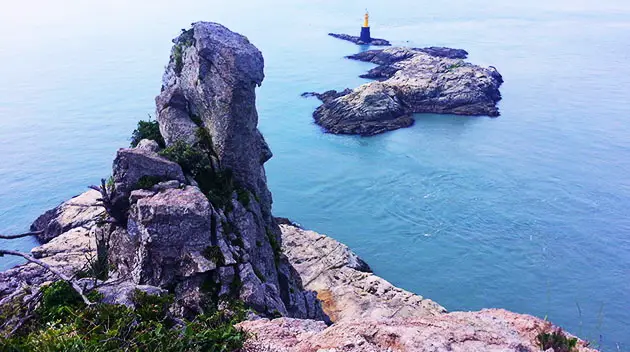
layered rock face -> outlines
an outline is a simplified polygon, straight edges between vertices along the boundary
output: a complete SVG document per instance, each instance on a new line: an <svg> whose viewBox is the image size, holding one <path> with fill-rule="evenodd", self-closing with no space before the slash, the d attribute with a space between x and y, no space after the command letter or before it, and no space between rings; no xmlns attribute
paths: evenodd
<svg viewBox="0 0 630 352"><path fill-rule="evenodd" d="M203 171L183 169L152 151L142 147L120 150L114 164L114 180L117 190L129 198L128 223L126 231L118 231L114 237L113 256L121 275L130 275L135 283L172 288L182 303L184 311L199 312L205 301L227 296L240 299L261 314L325 319L313 292L303 291L300 279L290 267L285 256L280 253L280 231L271 214L271 194L267 188L264 164L272 155L257 126L258 120L255 104L255 88L264 80L262 54L246 38L216 23L198 22L175 39L170 61L164 74L161 94L156 99L157 119L168 148L186 150L181 154L202 153L210 165L203 165ZM143 177L160 177L164 182L149 190L130 190Z"/></svg>
<svg viewBox="0 0 630 352"><path fill-rule="evenodd" d="M31 231L45 231L40 236L45 244L35 248L31 252L32 256L59 270L67 275L71 275L84 268L87 261L86 256L94 255L95 245L94 226L95 220L104 212L103 208L97 205L97 200L101 195L95 191L89 191L63 203L59 206L48 211L37 219L31 227ZM16 297L24 294L26 288L39 286L44 283L57 279L48 271L35 263L27 263L0 273L0 307Z"/></svg>
<svg viewBox="0 0 630 352"><path fill-rule="evenodd" d="M444 48L433 48L416 49L395 47L382 50L368 51L348 57L352 59L374 63L380 65L361 77L379 80L342 93L332 92L321 95L323 104L317 108L313 115L316 123L324 127L327 132L338 134L356 134L368 136L412 125L411 113L432 113L466 115L479 115L498 116L499 112L496 104L501 98L499 88L503 81L501 76L494 67L484 68L463 61L467 54L464 50Z"/></svg>
<svg viewBox="0 0 630 352"><path fill-rule="evenodd" d="M313 352L317 351L338 352L431 352L442 351L465 352L537 352L542 351L536 339L541 331L550 331L554 328L551 323L531 316L519 314L497 309L492 309L475 312L459 312L419 318L374 320L375 319L361 319L344 321L327 327L324 323L310 320L291 319L283 318L270 321L267 319L243 322L239 325L254 336L246 342L244 352ZM574 352L595 352L596 350L587 347L585 342L579 340ZM545 352L554 352L551 348Z"/></svg>
<svg viewBox="0 0 630 352"><path fill-rule="evenodd" d="M281 225L284 252L293 266L300 274L305 288L317 292L317 297L322 303L325 312L333 322L369 319L382 319L433 316L447 312L442 306L428 299L396 287L385 280L371 273L370 267L346 246L331 238L312 231L307 231L291 225Z"/></svg>
<svg viewBox="0 0 630 352"><path fill-rule="evenodd" d="M369 267L344 245L329 237L288 224L281 225L284 248L290 261L302 277L306 288L316 290L326 312L334 321L333 326L327 326L324 322L311 320L282 318L272 320L266 319L242 322L239 326L251 333L243 352L308 352L323 351L392 352L396 351L423 352L448 351L475 352L529 352L542 351L536 337L541 333L555 331L556 327L549 322L538 318L497 309L482 310L475 312L459 312L447 313L445 309L434 302L393 286L383 279L369 272ZM594 352L584 341L578 340L574 352Z"/></svg>

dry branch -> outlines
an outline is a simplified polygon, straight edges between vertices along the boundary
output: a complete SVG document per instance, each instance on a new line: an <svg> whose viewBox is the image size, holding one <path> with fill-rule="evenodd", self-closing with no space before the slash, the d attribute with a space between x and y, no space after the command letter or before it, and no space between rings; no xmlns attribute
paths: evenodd
<svg viewBox="0 0 630 352"><path fill-rule="evenodd" d="M21 234L15 235L0 235L0 239L8 239L6 240L21 238L30 236L34 236L42 234L45 231L41 230L39 231L29 232Z"/></svg>
<svg viewBox="0 0 630 352"><path fill-rule="evenodd" d="M23 258L30 262L34 263L40 266L49 271L61 279L69 283L73 288L81 297L86 304L87 305L92 305L93 303L86 297L82 288L71 278L47 264L42 261L35 258L25 253L19 252L17 251L0 249L0 256L7 255L18 256Z"/></svg>

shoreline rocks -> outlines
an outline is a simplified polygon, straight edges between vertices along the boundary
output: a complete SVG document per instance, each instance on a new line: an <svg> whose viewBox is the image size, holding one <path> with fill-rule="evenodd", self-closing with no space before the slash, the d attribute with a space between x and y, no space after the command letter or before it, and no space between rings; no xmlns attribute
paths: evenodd
<svg viewBox="0 0 630 352"><path fill-rule="evenodd" d="M372 38L372 40L371 41L367 43L361 40L360 37L346 34L342 34L330 33L328 35L333 37L339 39L351 42L358 45L362 45L385 46L391 46L390 42L384 39Z"/></svg>
<svg viewBox="0 0 630 352"><path fill-rule="evenodd" d="M373 63L379 65L360 77L377 80L351 90L347 89L341 92L331 91L320 94L306 92L303 96L317 96L323 103L313 113L314 121L327 132L335 134L353 134L369 136L413 125L412 113L430 113L496 117L500 115L496 105L501 98L499 88L503 82L502 77L494 67L483 68L463 61L467 56L467 52L461 49L439 48L412 48L392 47L381 50L372 50L349 56L350 59Z"/></svg>
<svg viewBox="0 0 630 352"><path fill-rule="evenodd" d="M375 319L361 319L340 322L329 327L322 323L309 320L282 318L271 320L267 319L243 322L237 325L253 336L245 344L244 352L303 352L326 351L346 352L353 351L369 352L402 351L425 352L445 351L464 352L537 352L541 351L536 338L540 332L556 330L550 322L532 316L514 313L500 309L485 309L477 312L456 312L419 318L374 320ZM573 352L595 352L596 350L587 347L587 342L579 340ZM545 352L553 352L552 348Z"/></svg>
<svg viewBox="0 0 630 352"><path fill-rule="evenodd" d="M280 225L283 243L283 251L301 278L305 289L317 292L317 297L322 303L324 311L334 323L350 320L404 318L438 315L445 313L446 309L433 301L396 287L385 280L373 274L369 266L345 245L331 238L312 231L304 230L292 225Z"/></svg>

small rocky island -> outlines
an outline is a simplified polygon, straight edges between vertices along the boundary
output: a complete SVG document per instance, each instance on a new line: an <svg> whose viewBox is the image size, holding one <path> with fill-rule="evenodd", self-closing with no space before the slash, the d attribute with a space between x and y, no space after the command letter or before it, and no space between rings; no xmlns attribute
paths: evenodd
<svg viewBox="0 0 630 352"><path fill-rule="evenodd" d="M353 43L359 45L385 46L391 46L390 42L384 39L375 38L371 38L367 40L362 39L358 36L354 36L347 34L329 33L328 35L338 39L345 40Z"/></svg>
<svg viewBox="0 0 630 352"><path fill-rule="evenodd" d="M364 17L364 22L360 32L360 36L355 36L344 34L329 33L329 37L330 36L343 40L349 41L358 45L386 46L391 46L390 42L384 39L372 38L371 33L369 22L369 14L366 9Z"/></svg>
<svg viewBox="0 0 630 352"><path fill-rule="evenodd" d="M274 217L263 164L273 156L258 127L254 90L263 82L263 56L246 38L216 23L198 22L175 39L156 105L158 121L141 121L133 135L131 147L117 150L110 179L50 210L34 221L29 234L0 236L7 239L36 235L42 244L26 254L0 248L0 255L20 255L28 262L0 274L0 351L241 351L245 352L388 351L593 351L588 344L544 320L499 309L450 313L436 302L396 287L371 272L370 266L342 244L329 237L303 229L287 219ZM455 65L458 60L398 49L393 52L364 53L363 59L387 62L394 67L401 57L433 65ZM463 63L457 76L488 75L469 82L500 79L492 70L479 72ZM488 105L478 104L469 111L487 111ZM390 76L395 73L382 71L377 75Z"/></svg>
<svg viewBox="0 0 630 352"><path fill-rule="evenodd" d="M502 77L494 67L485 68L466 62L467 52L463 50L437 47L416 48L392 47L381 50L372 50L349 56L347 58L379 65L360 77L377 80L353 89L347 89L341 92L333 91L322 93L304 93L303 96L315 96L324 103L313 112L314 121L328 132L336 134L353 134L369 136L413 125L412 113L435 113L442 114L499 116L497 104L501 97L499 88L503 82Z"/></svg>

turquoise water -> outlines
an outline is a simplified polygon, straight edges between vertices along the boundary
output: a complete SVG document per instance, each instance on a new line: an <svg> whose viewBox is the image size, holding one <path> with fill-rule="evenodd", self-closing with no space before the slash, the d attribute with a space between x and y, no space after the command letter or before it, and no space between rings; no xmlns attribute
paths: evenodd
<svg viewBox="0 0 630 352"><path fill-rule="evenodd" d="M442 2L376 1L311 1L298 4L288 0L259 2L179 1L110 1L87 5L81 0L49 2L42 0L4 6L0 16L0 198L0 233L24 232L36 216L108 175L116 148L128 145L128 138L137 121L153 111L172 37L194 20L213 20L248 36L265 54L267 78L258 92L260 126L276 156L266 165L276 213L347 243L381 275L397 285L436 300L450 310L475 310L485 307L499 307L547 318L588 339L600 341L606 351L630 350L630 135L628 90L630 86L630 3L610 0L590 1L538 0L517 4L472 0ZM327 31L357 33L365 6L372 12L372 35L410 46L441 45L467 49L473 63L496 66L505 78L500 118L420 115L414 127L370 138L325 135L312 122L311 114L318 101L299 97L301 92L353 87L365 81L356 76L373 66L341 58L364 49L326 36ZM28 239L0 243L1 247L29 250L35 243ZM2 257L0 268L6 268L20 261Z"/></svg>

